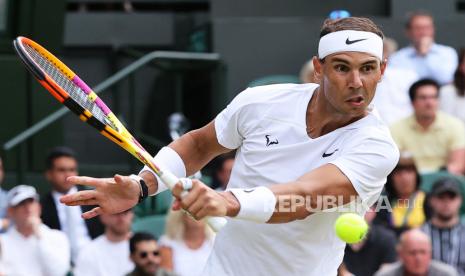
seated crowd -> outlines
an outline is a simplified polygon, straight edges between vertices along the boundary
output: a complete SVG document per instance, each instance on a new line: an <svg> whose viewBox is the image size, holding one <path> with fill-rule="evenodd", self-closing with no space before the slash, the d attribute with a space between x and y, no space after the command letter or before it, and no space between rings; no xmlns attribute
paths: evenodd
<svg viewBox="0 0 465 276"><path fill-rule="evenodd" d="M343 262L339 270L340 275L465 275L465 225L461 222L463 197L465 186L465 48L457 55L453 48L434 42L434 19L429 13L415 12L407 19L406 30L411 45L395 52L395 43L387 39L385 57L389 59L384 79L380 84L373 103L382 119L389 125L393 138L401 152L400 160L388 177L385 189L379 201L366 213L365 218L371 228L367 237L359 243L347 245ZM66 206L59 203L59 197L82 188L68 185L65 178L78 174L78 162L72 150L63 146L52 149L46 160L45 177L50 184L50 192L40 196L32 186L19 185L7 192L0 188L0 275L173 275L200 275L213 246L214 234L203 221L196 221L182 212L169 211L166 215L166 228L163 236L157 237L149 233L131 231L135 216L133 209L115 215L105 215L89 220L82 219L81 214L93 207ZM223 190L227 185L234 161L234 155L227 155L220 158L214 174L214 189ZM301 73L302 81L314 81L311 63L307 63ZM3 165L0 158L0 185L4 178ZM380 202L389 208L379 208ZM443 177L435 177L441 172Z"/></svg>

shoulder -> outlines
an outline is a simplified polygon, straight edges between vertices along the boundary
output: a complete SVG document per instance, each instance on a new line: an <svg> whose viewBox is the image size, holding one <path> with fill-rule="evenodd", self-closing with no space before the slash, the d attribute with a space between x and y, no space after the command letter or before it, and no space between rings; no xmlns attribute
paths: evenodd
<svg viewBox="0 0 465 276"><path fill-rule="evenodd" d="M444 95L442 94L444 93L451 94L455 94L457 90L455 86L452 84L448 84L443 86L440 88L440 96Z"/></svg>
<svg viewBox="0 0 465 276"><path fill-rule="evenodd" d="M275 101L281 99L284 95L292 96L296 96L302 93L308 93L312 91L319 86L316 84L272 84L274 85L256 86L258 87L249 88L238 94L233 101L240 103L246 104L266 102Z"/></svg>
<svg viewBox="0 0 465 276"><path fill-rule="evenodd" d="M401 274L402 270L402 264L399 262L394 262L396 263L382 265L384 266L374 274L376 275L374 276L392 276L403 275Z"/></svg>
<svg viewBox="0 0 465 276"><path fill-rule="evenodd" d="M58 239L67 240L66 234L60 230L52 229L46 225L44 224L42 224L41 227L41 231L42 231L47 234L48 237L51 238Z"/></svg>
<svg viewBox="0 0 465 276"><path fill-rule="evenodd" d="M402 48L392 54L389 58L389 62L396 61L400 58L405 58L410 57L413 52L414 54L414 50L413 47L409 46Z"/></svg>
<svg viewBox="0 0 465 276"><path fill-rule="evenodd" d="M454 116L453 116L441 111L438 112L438 117L439 121L442 126L447 126L448 129L455 130L464 128L463 123L462 121Z"/></svg>
<svg viewBox="0 0 465 276"><path fill-rule="evenodd" d="M457 272L454 267L451 266L447 264L434 260L432 260L430 266L430 273L437 273L437 275L443 275L447 276L454 275L458 275Z"/></svg>
<svg viewBox="0 0 465 276"><path fill-rule="evenodd" d="M452 47L446 45L440 44L434 44L434 49L439 52L444 54L448 54L452 55L457 56L457 54L456 50Z"/></svg>
<svg viewBox="0 0 465 276"><path fill-rule="evenodd" d="M412 115L409 116L398 120L391 124L389 128L390 128L391 132L394 132L400 130L404 130L412 123L413 117Z"/></svg>

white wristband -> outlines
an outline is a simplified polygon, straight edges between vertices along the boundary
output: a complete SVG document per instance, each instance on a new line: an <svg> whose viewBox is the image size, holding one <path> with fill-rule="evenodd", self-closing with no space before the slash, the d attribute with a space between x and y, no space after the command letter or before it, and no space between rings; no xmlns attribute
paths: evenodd
<svg viewBox="0 0 465 276"><path fill-rule="evenodd" d="M163 170L167 170L179 178L186 178L186 169L183 161L179 155L176 151L169 147L163 147L154 157L155 164ZM156 177L158 184L158 188L155 193L150 195L151 196L158 194L168 189L167 185L147 166L144 167L139 173L146 171L150 172Z"/></svg>
<svg viewBox="0 0 465 276"><path fill-rule="evenodd" d="M267 222L271 217L275 209L276 202L276 198L273 192L269 189L265 187L261 186L256 188L246 189L240 189L234 188L228 190L236 197L240 204L240 209L238 214L235 218L263 223Z"/></svg>

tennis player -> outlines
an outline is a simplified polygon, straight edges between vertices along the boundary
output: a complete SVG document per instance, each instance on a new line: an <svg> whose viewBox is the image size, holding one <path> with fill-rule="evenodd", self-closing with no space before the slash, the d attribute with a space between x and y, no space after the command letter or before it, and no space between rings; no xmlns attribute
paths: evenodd
<svg viewBox="0 0 465 276"><path fill-rule="evenodd" d="M332 21L325 21L321 30L317 57L312 58L319 84L282 84L250 88L241 93L210 123L202 128L188 133L161 150L155 157L156 163L180 177L193 174L219 154L237 149L236 160L226 192L216 192L197 180L176 185L173 194L176 198L173 209L185 208L198 220L206 216L227 216L232 218L217 235L213 251L202 275L334 275L343 258L345 244L335 236L333 225L339 214L335 208L315 211L324 199L332 198L340 206L345 206L357 198L367 207L376 202L388 175L398 161L399 153L387 129L370 105L387 64L383 57L383 33L370 19L351 17ZM95 191L84 191L62 197L61 201L67 205L98 204L97 208L83 215L88 218L104 213L116 213L131 207L148 194L159 193L167 188L149 169L145 168L136 176L120 176L104 179L85 177L70 177L67 181L94 186Z"/></svg>

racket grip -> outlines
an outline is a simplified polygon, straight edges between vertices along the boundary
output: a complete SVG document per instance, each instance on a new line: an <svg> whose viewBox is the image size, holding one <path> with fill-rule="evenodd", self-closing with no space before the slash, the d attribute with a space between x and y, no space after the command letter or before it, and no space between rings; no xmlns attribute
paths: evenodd
<svg viewBox="0 0 465 276"><path fill-rule="evenodd" d="M227 219L223 217L208 217L207 220L207 222L210 228L215 232L219 232L227 223Z"/></svg>
<svg viewBox="0 0 465 276"><path fill-rule="evenodd" d="M176 184L181 180L178 178L170 172L168 171L160 171L162 172L158 175L164 183L170 188L168 189L173 189ZM219 231L225 226L227 222L226 218L222 217L208 217L207 219L207 223L215 233ZM185 196L188 192L187 191L183 191L181 195L181 197Z"/></svg>

